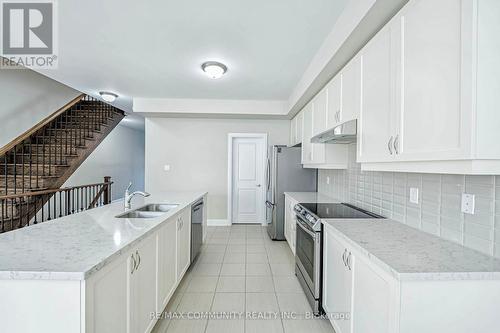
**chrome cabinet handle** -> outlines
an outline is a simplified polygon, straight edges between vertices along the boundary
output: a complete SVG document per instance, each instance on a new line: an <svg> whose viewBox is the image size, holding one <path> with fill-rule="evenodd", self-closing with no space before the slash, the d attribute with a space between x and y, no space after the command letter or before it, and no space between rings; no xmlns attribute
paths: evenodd
<svg viewBox="0 0 500 333"><path fill-rule="evenodd" d="M397 135L396 136L394 140L394 150L396 154L399 154L399 134Z"/></svg>
<svg viewBox="0 0 500 333"><path fill-rule="evenodd" d="M261 184L258 184L255 186L260 187L261 187Z"/></svg>
<svg viewBox="0 0 500 333"><path fill-rule="evenodd" d="M133 261L131 272L130 274L132 275L134 272L136 268L136 261L133 253L131 256L132 263Z"/></svg>
<svg viewBox="0 0 500 333"><path fill-rule="evenodd" d="M349 270L352 270L351 263L351 257L352 255L350 251L349 253L346 260L346 265Z"/></svg>
<svg viewBox="0 0 500 333"><path fill-rule="evenodd" d="M390 155L394 154L393 153L392 147L393 141L393 136L391 136L389 140L387 145Z"/></svg>
<svg viewBox="0 0 500 333"><path fill-rule="evenodd" d="M335 119L337 123L340 122L340 110L338 110L335 114Z"/></svg>
<svg viewBox="0 0 500 333"><path fill-rule="evenodd" d="M344 264L344 266L347 266L346 259L347 249L345 249L344 253L342 255L342 260Z"/></svg>
<svg viewBox="0 0 500 333"><path fill-rule="evenodd" d="M137 265L137 269L138 269L141 263L141 257L137 249L136 251L136 255L138 259Z"/></svg>

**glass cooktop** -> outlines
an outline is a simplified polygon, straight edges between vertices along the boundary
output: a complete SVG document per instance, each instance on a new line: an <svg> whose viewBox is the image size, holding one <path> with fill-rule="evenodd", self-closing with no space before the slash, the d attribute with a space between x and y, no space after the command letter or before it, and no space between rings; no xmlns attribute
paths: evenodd
<svg viewBox="0 0 500 333"><path fill-rule="evenodd" d="M359 218L384 218L380 216L366 211L356 207L349 204L339 203L300 203L300 205L307 209L311 213L315 215L321 219L331 219L336 218L340 219Z"/></svg>

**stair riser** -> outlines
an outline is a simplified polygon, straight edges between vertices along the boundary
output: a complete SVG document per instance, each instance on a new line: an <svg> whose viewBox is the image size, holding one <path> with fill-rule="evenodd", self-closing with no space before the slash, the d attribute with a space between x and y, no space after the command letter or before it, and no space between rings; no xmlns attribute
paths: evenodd
<svg viewBox="0 0 500 333"><path fill-rule="evenodd" d="M83 147L72 148L73 145L62 142L60 144L32 145L23 147L26 154L41 154L45 152L45 155L57 153L59 156L61 153L65 154L69 154L83 148Z"/></svg>
<svg viewBox="0 0 500 333"><path fill-rule="evenodd" d="M8 165L6 168L4 165L0 165L0 177L4 176L6 170L8 175L14 175L14 173L18 175L22 175L22 174L35 176L38 175L42 176L43 175L49 175L49 172L57 175L62 173L68 166L66 165L52 165L49 169L49 165L36 164L32 164L30 169L29 163L25 165L23 171L23 166L19 164L14 167L13 165Z"/></svg>
<svg viewBox="0 0 500 333"><path fill-rule="evenodd" d="M48 184L46 180L38 178L38 185L37 187L37 180L32 176L30 185L30 178L25 176L23 181L23 176L19 176L14 180L13 178L9 178L7 181L8 188L14 189L14 184L16 184L16 188L18 191L18 193L22 192L23 184L24 181L24 187L25 191L34 190L47 187ZM1 176L0 183L0 188L5 192L5 178Z"/></svg>
<svg viewBox="0 0 500 333"><path fill-rule="evenodd" d="M37 155L31 154L31 162L35 164L56 165L60 165L62 164L67 165L70 161L77 157L71 156L62 156L62 160L59 153L56 157L52 155L46 154L44 159L44 155ZM18 154L17 153L15 160L17 164L23 164L23 156ZM30 155L24 155L24 164L29 166L30 160ZM14 162L14 157L10 156L7 161L8 163L13 164Z"/></svg>

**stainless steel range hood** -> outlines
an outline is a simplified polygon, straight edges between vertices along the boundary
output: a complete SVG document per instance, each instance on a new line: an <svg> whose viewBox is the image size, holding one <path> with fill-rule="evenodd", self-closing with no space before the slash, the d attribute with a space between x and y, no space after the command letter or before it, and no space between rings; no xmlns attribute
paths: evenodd
<svg viewBox="0 0 500 333"><path fill-rule="evenodd" d="M357 138L357 120L351 120L344 123L338 125L333 128L319 134L311 138L311 143L317 143L340 144L344 144L356 142Z"/></svg>

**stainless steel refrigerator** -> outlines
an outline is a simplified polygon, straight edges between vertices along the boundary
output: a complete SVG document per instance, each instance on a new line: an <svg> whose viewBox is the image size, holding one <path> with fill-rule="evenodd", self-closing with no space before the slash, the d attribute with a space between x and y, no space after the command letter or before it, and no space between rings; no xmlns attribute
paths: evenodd
<svg viewBox="0 0 500 333"><path fill-rule="evenodd" d="M279 145L269 146L267 161L266 184L267 195L266 196L266 212L267 228L269 236L274 240L284 240L284 221L285 203L284 192L317 192L317 169L303 169L301 162L301 147L290 147Z"/></svg>

